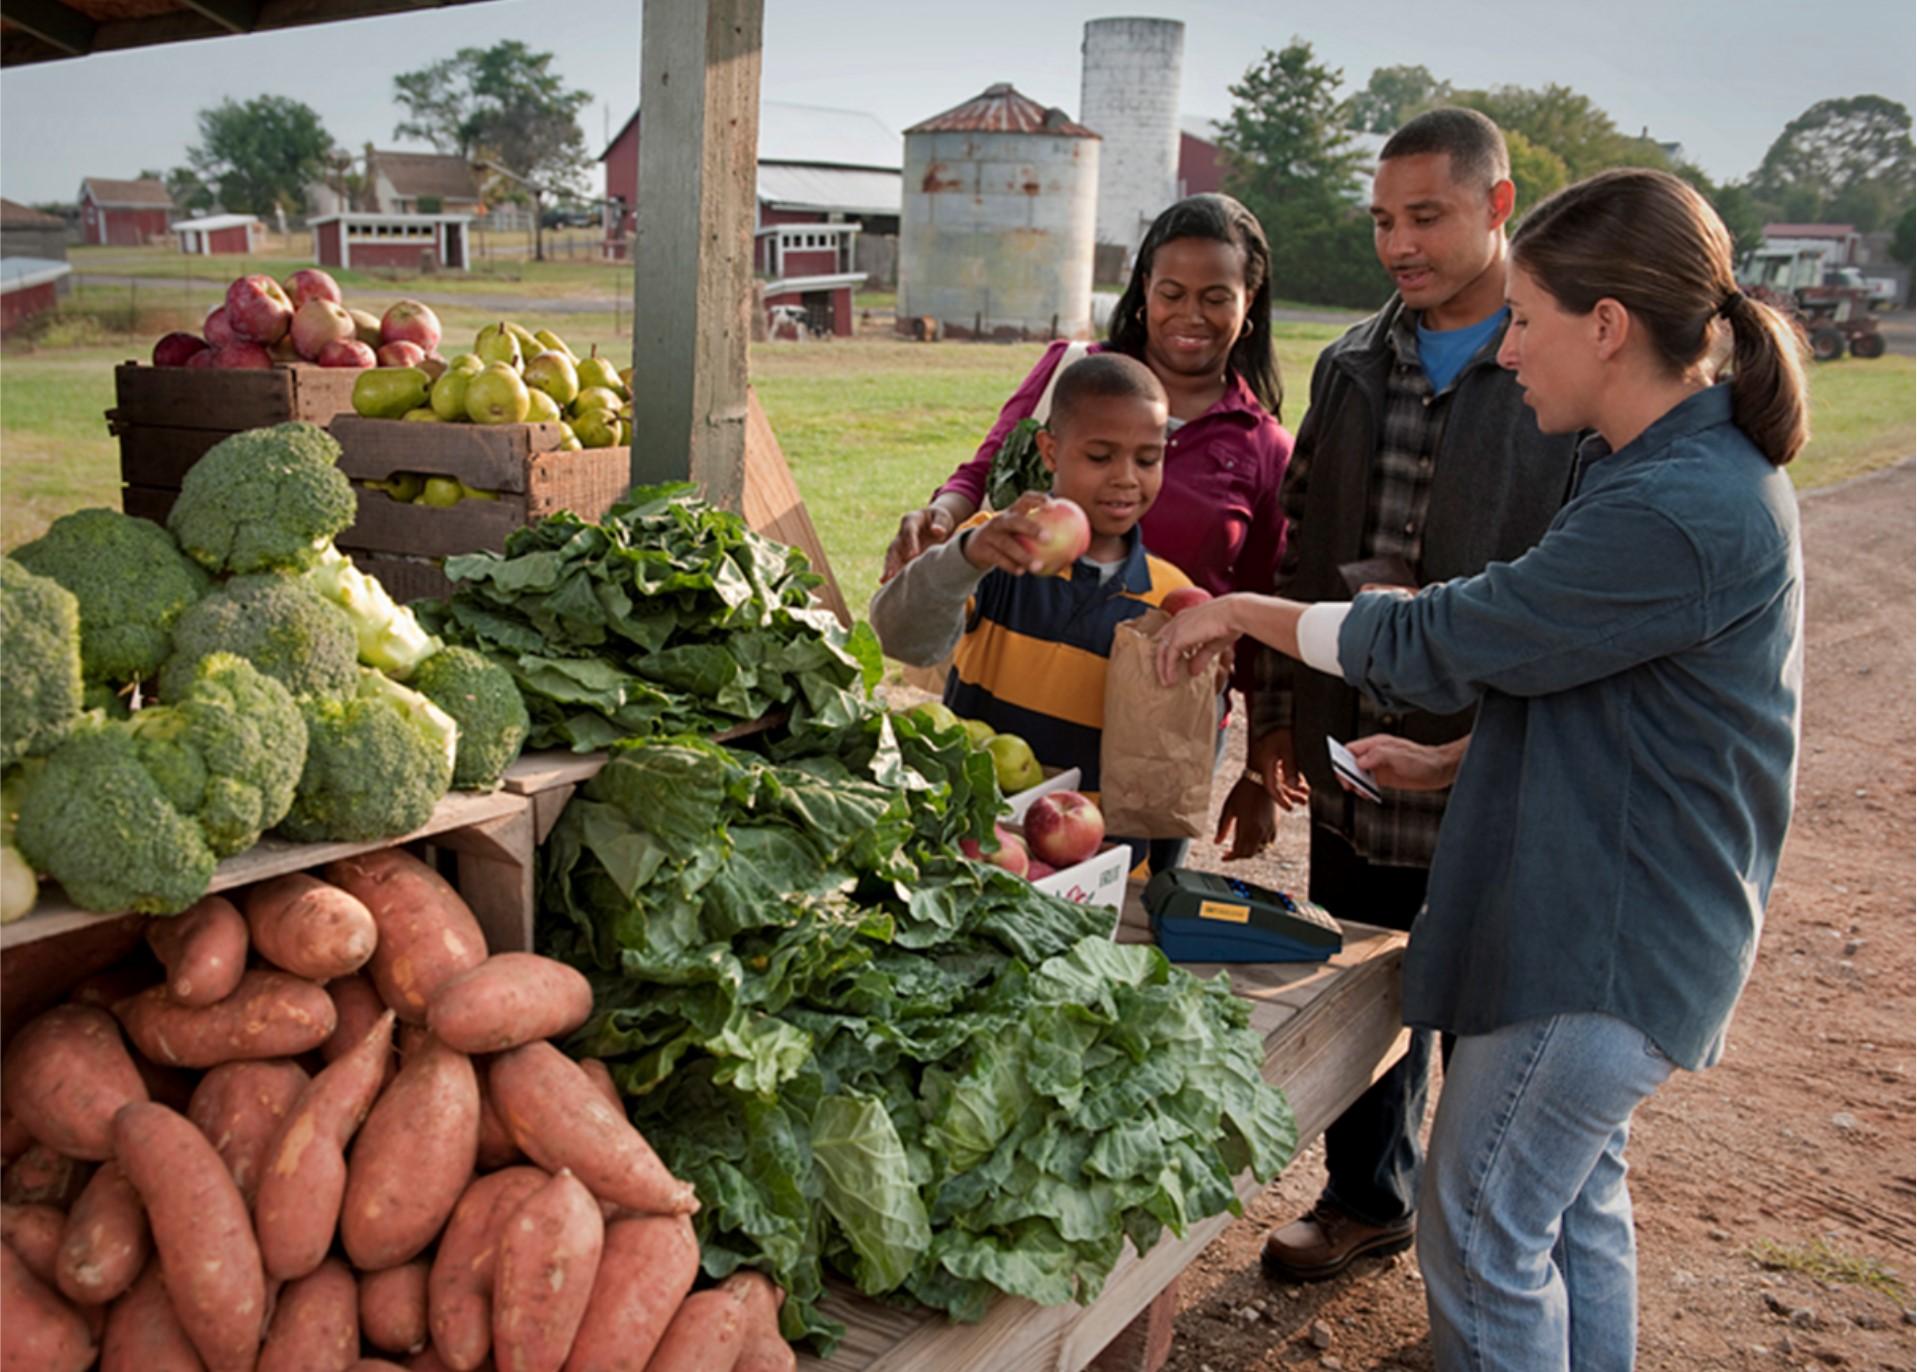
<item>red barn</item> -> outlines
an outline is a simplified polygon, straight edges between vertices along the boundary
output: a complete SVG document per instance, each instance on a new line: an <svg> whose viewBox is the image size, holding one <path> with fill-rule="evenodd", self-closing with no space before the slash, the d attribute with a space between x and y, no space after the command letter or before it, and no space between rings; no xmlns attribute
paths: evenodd
<svg viewBox="0 0 1917 1372"><path fill-rule="evenodd" d="M20 326L34 317L55 308L58 284L72 270L67 262L36 258L9 257L0 259L0 336L11 335Z"/></svg>
<svg viewBox="0 0 1917 1372"><path fill-rule="evenodd" d="M152 179L124 181L90 177L83 180L79 198L83 244L97 245L141 246L167 233L175 211L174 202L163 181Z"/></svg>
<svg viewBox="0 0 1917 1372"><path fill-rule="evenodd" d="M1223 172L1213 124L1210 120L1185 120L1181 130L1178 164L1179 197L1222 191Z"/></svg>
<svg viewBox="0 0 1917 1372"><path fill-rule="evenodd" d="M230 214L178 221L172 226L179 239L182 252L189 255L215 255L250 254L264 228L254 215Z"/></svg>

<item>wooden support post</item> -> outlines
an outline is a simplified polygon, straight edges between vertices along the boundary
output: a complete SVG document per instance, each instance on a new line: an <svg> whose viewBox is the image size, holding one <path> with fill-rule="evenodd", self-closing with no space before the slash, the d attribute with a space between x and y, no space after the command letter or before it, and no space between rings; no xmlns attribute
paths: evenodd
<svg viewBox="0 0 1917 1372"><path fill-rule="evenodd" d="M743 486L759 93L764 0L675 0L643 6L640 159L634 265L634 428L632 478L635 483L690 478L716 506L739 510Z"/></svg>

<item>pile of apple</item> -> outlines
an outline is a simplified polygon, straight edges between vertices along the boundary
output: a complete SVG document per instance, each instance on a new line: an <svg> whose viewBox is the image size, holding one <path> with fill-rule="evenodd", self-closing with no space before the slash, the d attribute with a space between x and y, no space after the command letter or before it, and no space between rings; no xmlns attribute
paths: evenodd
<svg viewBox="0 0 1917 1372"><path fill-rule="evenodd" d="M1078 791L1062 790L1038 797L1027 809L1021 830L1003 824L995 825L996 849L987 852L974 838L961 839L960 847L967 857L995 865L1019 877L1036 881L1085 861L1097 853L1105 840L1105 822L1101 811L1091 799Z"/></svg>
<svg viewBox="0 0 1917 1372"><path fill-rule="evenodd" d="M326 367L352 369L445 364L436 351L441 335L439 320L425 304L408 300L397 302L381 317L345 307L339 284L324 270L309 268L295 271L282 283L260 274L241 277L228 286L225 302L207 316L200 335L177 331L166 335L154 345L153 365L250 369L303 361Z"/></svg>
<svg viewBox="0 0 1917 1372"><path fill-rule="evenodd" d="M563 449L572 450L629 445L631 438L631 368L622 373L594 347L582 359L559 336L547 330L533 332L503 319L480 330L471 353L460 355L436 371L427 363L383 365L362 375L355 383L353 406L360 416L408 421L488 424L553 423L564 428Z"/></svg>

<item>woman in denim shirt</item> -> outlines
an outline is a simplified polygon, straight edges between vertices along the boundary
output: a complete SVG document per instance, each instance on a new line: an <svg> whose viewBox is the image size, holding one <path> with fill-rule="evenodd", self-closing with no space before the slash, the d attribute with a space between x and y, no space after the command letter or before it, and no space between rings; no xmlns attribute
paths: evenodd
<svg viewBox="0 0 1917 1372"><path fill-rule="evenodd" d="M1575 491L1536 548L1515 561L1411 595L1363 593L1347 606L1232 595L1177 616L1160 640L1166 679L1246 633L1349 682L1384 704L1442 712L1477 704L1477 723L1443 822L1425 910L1412 932L1404 969L1406 1021L1457 1035L1432 1135L1419 1251L1439 1369L1629 1369L1636 1344L1635 1250L1623 1155L1633 1110L1677 1067L1699 1070L1720 1058L1732 1009L1749 973L1793 798L1802 662L1802 573L1794 495L1783 471L1808 432L1799 343L1784 319L1736 288L1729 236L1705 200L1674 176L1634 170L1603 173L1538 206L1514 236L1508 294L1514 317L1502 351L1545 432L1588 430ZM1384 786L1405 782L1388 751L1360 757Z"/></svg>

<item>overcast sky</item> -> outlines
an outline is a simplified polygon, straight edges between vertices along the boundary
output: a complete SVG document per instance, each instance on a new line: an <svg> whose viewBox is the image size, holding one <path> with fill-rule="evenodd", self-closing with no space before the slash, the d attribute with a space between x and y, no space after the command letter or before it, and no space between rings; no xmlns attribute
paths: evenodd
<svg viewBox="0 0 1917 1372"><path fill-rule="evenodd" d="M1183 19L1186 29L1182 107L1187 114L1222 116L1231 104L1227 88L1261 52L1302 36L1357 89L1376 66L1419 63L1458 86L1566 84L1588 95L1624 129L1682 143L1687 155L1718 180L1747 175L1786 122L1821 98L1873 93L1916 104L1917 9L1910 0L1858 0L1840 7L1809 0L1376 0L1332 5L1206 0L1116 5L1085 0L767 0L762 98L867 110L898 131L1006 79L1040 102L1078 112L1081 27L1087 19L1129 13ZM639 0L496 0L482 4L255 36L217 39L19 68L0 74L0 194L24 202L74 199L82 176L125 177L181 164L196 135L195 112L226 97L284 94L313 106L339 144L395 146L392 77L456 51L513 37L556 55L562 78L595 98L582 120L593 157L633 110L639 86Z"/></svg>

